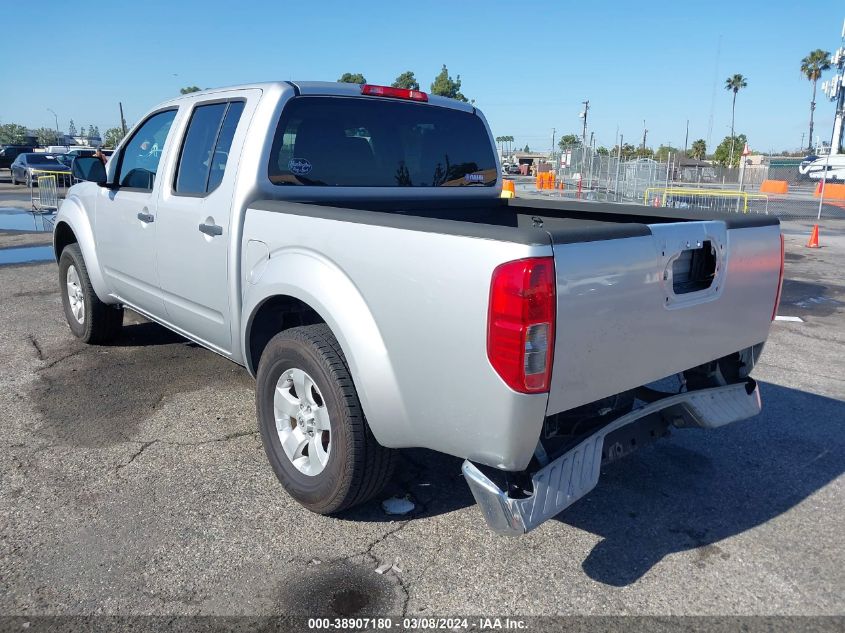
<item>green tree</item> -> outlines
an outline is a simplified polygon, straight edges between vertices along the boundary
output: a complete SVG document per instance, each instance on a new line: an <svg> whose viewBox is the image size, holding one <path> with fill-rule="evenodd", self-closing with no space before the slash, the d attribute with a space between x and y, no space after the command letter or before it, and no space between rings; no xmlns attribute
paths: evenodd
<svg viewBox="0 0 845 633"><path fill-rule="evenodd" d="M609 152L608 148L607 148L603 146L599 146L596 150L597 154L604 156L608 156L610 152Z"/></svg>
<svg viewBox="0 0 845 633"><path fill-rule="evenodd" d="M691 148L690 157L700 160L704 160L706 153L706 143L704 139L698 139L693 142Z"/></svg>
<svg viewBox="0 0 845 633"><path fill-rule="evenodd" d="M391 85L396 88L400 88L412 90L419 90L420 86L414 75L413 71L405 71L397 77Z"/></svg>
<svg viewBox="0 0 845 633"><path fill-rule="evenodd" d="M713 159L721 166L738 167L742 153L738 151L732 151L736 148L743 148L748 139L743 133L735 136L726 136L716 149L713 155Z"/></svg>
<svg viewBox="0 0 845 633"><path fill-rule="evenodd" d="M656 152L654 153L655 159L661 162L667 162L670 154L678 154L680 150L669 145L665 145L661 144L658 148Z"/></svg>
<svg viewBox="0 0 845 633"><path fill-rule="evenodd" d="M72 137L78 136L77 135L77 129L73 120L74 119L70 119L68 127L68 135Z"/></svg>
<svg viewBox="0 0 845 633"><path fill-rule="evenodd" d="M808 141L808 147L811 151L813 147L814 113L816 102L816 94L817 82L824 71L830 69L831 65L830 52L820 49L816 49L803 58L801 62L800 71L812 84L812 97L810 107L809 134Z"/></svg>
<svg viewBox="0 0 845 633"><path fill-rule="evenodd" d="M458 100L466 103L469 100L460 92L461 86L461 79L459 74L454 80L449 75L446 65L444 64L440 72L432 83L430 92L435 95L439 95Z"/></svg>
<svg viewBox="0 0 845 633"><path fill-rule="evenodd" d="M625 143L621 149L621 160L631 160L637 156L638 148L633 145L629 143ZM611 156L620 156L620 148L618 144L611 150Z"/></svg>
<svg viewBox="0 0 845 633"><path fill-rule="evenodd" d="M39 146L57 145L57 139L56 130L50 128L42 127L35 130L36 139Z"/></svg>
<svg viewBox="0 0 845 633"><path fill-rule="evenodd" d="M124 136L122 129L119 127L114 127L106 130L103 140L104 146L108 148L116 148L123 138Z"/></svg>
<svg viewBox="0 0 845 633"><path fill-rule="evenodd" d="M367 83L366 78L360 73L351 73L345 72L341 76L336 82L343 83L363 84Z"/></svg>
<svg viewBox="0 0 845 633"><path fill-rule="evenodd" d="M581 142L581 138L574 134L567 134L560 137L558 144L559 147L562 151L568 148L580 146Z"/></svg>
<svg viewBox="0 0 845 633"><path fill-rule="evenodd" d="M654 158L654 152L651 148L639 146L635 151L635 156L638 158Z"/></svg>
<svg viewBox="0 0 845 633"><path fill-rule="evenodd" d="M526 144L523 150L524 153L530 153L530 149L528 145Z"/></svg>
<svg viewBox="0 0 845 633"><path fill-rule="evenodd" d="M190 86L184 87L180 89L180 94L184 95L196 92L198 92L201 90L198 86L194 85Z"/></svg>
<svg viewBox="0 0 845 633"><path fill-rule="evenodd" d="M0 125L0 143L7 144L22 144L26 141L27 131L26 127L18 124L10 123L6 124Z"/></svg>
<svg viewBox="0 0 845 633"><path fill-rule="evenodd" d="M725 89L733 93L732 105L731 133L730 137L732 140L735 136L735 110L736 98L739 90L747 87L747 80L742 74L735 74L725 80ZM731 146L729 154L728 162L733 163L734 146Z"/></svg>
<svg viewBox="0 0 845 633"><path fill-rule="evenodd" d="M98 126L90 126L89 129L89 137L98 137L101 135L100 134Z"/></svg>

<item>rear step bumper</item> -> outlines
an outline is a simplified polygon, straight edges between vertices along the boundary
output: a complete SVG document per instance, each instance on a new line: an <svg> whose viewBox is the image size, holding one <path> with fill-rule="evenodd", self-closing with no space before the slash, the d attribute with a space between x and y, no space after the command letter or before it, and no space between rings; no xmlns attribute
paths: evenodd
<svg viewBox="0 0 845 633"><path fill-rule="evenodd" d="M749 378L748 382L672 395L637 409L613 421L532 475L533 492L525 498L511 498L468 460L463 463L462 472L490 528L500 534L516 536L526 533L558 514L593 489L598 484L605 438L612 432L649 415L658 413L675 426L713 428L757 415L761 409L759 390L755 382Z"/></svg>

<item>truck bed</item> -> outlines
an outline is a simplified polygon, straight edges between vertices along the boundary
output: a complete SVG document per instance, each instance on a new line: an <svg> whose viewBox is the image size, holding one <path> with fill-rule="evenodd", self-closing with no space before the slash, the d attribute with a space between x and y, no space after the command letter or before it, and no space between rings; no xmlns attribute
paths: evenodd
<svg viewBox="0 0 845 633"><path fill-rule="evenodd" d="M776 216L753 214L728 214L705 210L656 208L632 204L600 203L569 200L548 200L523 198L509 199L448 200L435 198L427 199L345 199L340 200L322 199L318 201L300 200L307 207L280 201L264 201L252 204L251 208L279 209L282 204L289 213L329 217L362 223L370 223L431 232L483 237L521 243L548 243L548 235L557 244L607 240L651 235L648 225L716 220L724 222L727 229L780 225ZM349 213L350 209L364 213Z"/></svg>
<svg viewBox="0 0 845 633"><path fill-rule="evenodd" d="M327 255L337 269L350 275L378 329L396 376L395 386L360 390L365 401L377 396L382 410L394 390L402 395L404 406L371 423L379 441L388 446L426 446L506 470L524 469L536 443L535 406L550 417L761 344L767 338L779 282L780 234L778 219L772 216L717 214L626 205L519 199L346 199L342 200L262 200L248 204L244 238L266 240L271 258L292 248ZM490 398L464 403L466 393L499 393L491 386L501 382L487 360L486 328L491 276L497 265L523 257L555 256L556 308L551 386L538 406L536 395L511 396L510 404ZM475 424L470 438L454 434L455 420L486 419L483 433ZM451 373L462 377L461 389L440 383L445 358ZM696 260L710 266L708 275L695 277ZM503 414L518 423L496 426ZM512 429L532 430L527 439Z"/></svg>

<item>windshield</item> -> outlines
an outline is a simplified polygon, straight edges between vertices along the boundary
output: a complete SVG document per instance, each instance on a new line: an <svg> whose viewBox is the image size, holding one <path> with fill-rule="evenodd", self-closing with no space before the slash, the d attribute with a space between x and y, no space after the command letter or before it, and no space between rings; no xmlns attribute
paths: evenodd
<svg viewBox="0 0 845 633"><path fill-rule="evenodd" d="M284 109L276 133L268 169L270 181L279 185L402 187L493 186L497 178L496 160L486 128L481 118L474 114L447 108L388 99L329 97L298 97L291 100Z"/></svg>

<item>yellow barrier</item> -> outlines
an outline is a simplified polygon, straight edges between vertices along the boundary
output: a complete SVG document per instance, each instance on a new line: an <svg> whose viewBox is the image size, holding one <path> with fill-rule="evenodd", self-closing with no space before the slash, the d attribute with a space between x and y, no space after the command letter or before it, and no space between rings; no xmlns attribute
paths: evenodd
<svg viewBox="0 0 845 633"><path fill-rule="evenodd" d="M740 211L740 204L742 213L749 213L749 200L766 200L766 213L768 213L768 196L764 194L750 194L746 192L737 190L669 187L652 187L645 190L643 200L644 204L665 207L669 199L678 197L687 198L691 206L712 207L714 201L730 202L735 199L737 206L736 211ZM722 204L723 210L729 210L726 204Z"/></svg>
<svg viewBox="0 0 845 633"><path fill-rule="evenodd" d="M60 196L59 189L63 189L63 194L74 183L70 172L50 170L32 169L29 179L32 212L48 213L57 211L63 196ZM38 191L36 196L36 184Z"/></svg>

